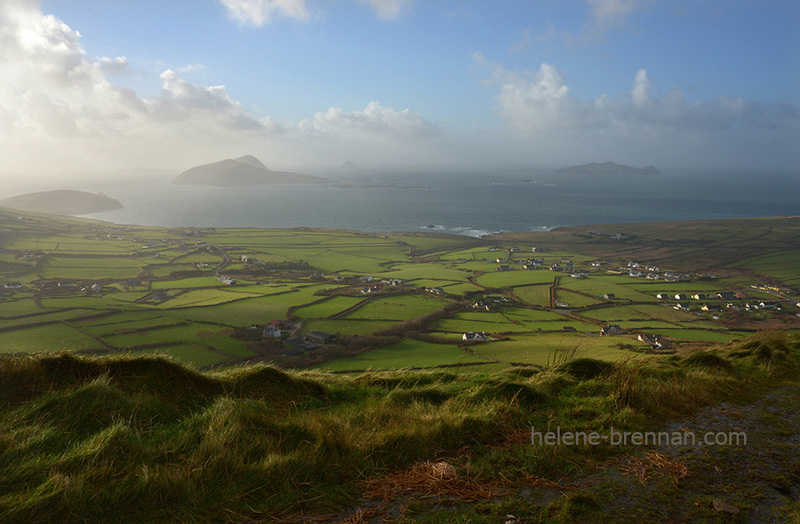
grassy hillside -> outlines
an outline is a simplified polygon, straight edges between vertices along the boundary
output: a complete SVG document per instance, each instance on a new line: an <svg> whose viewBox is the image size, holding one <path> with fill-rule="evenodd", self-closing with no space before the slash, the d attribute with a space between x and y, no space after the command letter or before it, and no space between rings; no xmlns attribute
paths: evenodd
<svg viewBox="0 0 800 524"><path fill-rule="evenodd" d="M682 356L611 363L554 352L550 367L517 367L489 374L464 373L457 370L376 372L344 375L284 371L260 365L204 374L161 357L89 358L67 353L1 357L0 365L0 520L8 522L89 521L139 522L212 521L223 522L341 520L351 510L350 523L391 514L397 521L458 522L499 522L510 512L528 521L590 521L595 507L627 513L600 485L571 486L567 495L537 502L522 493L591 471L601 462L632 449L609 445L531 446L530 427L592 431L647 430L721 399L739 399L797 376L800 360L800 336L774 331ZM697 504L694 518L714 518L710 510Z"/></svg>

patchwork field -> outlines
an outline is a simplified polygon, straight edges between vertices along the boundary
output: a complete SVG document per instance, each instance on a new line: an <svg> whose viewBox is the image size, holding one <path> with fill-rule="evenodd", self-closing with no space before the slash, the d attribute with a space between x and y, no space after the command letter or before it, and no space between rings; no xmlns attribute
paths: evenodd
<svg viewBox="0 0 800 524"><path fill-rule="evenodd" d="M452 366L487 369L510 364L547 364L568 352L609 360L639 358L652 350L639 335L662 335L673 343L672 350L737 339L760 329L800 329L798 248L799 220L786 218L563 228L544 233L508 233L481 239L422 233L375 234L333 229L160 229L33 214L0 210L0 353L67 351L100 354L119 353L164 354L201 368L264 361L281 366L335 370ZM625 233L625 241L588 235L583 228L604 233ZM491 341L465 342L464 333L485 332ZM678 306L677 293L709 295L704 299L689 299ZM623 333L600 337L601 327L618 325ZM540 270L521 269L533 257L543 263ZM514 271L497 271L504 264L513 265Z"/></svg>

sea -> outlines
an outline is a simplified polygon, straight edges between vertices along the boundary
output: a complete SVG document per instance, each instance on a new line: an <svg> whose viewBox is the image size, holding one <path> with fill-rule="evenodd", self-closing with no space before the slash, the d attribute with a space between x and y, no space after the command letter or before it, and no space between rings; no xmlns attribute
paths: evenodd
<svg viewBox="0 0 800 524"><path fill-rule="evenodd" d="M396 172L352 175L321 184L299 184L246 187L220 187L173 185L170 178L150 179L143 183L94 184L83 189L101 191L121 201L125 207L118 210L91 214L86 216L116 223L164 226L285 228L290 227L332 227L374 232L407 231L429 231L478 237L496 232L546 231L561 226L632 223L641 222L800 215L800 173L675 172L655 176L637 175L564 175L528 170L509 170L497 172Z"/></svg>

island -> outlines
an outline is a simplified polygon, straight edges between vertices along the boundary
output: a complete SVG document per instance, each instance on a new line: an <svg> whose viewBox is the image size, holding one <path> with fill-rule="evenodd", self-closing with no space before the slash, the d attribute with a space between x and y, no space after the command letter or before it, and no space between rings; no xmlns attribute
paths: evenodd
<svg viewBox="0 0 800 524"><path fill-rule="evenodd" d="M246 186L276 184L314 183L323 183L328 181L324 178L291 172L275 171L269 169L257 159L249 154L235 159L228 159L213 163L197 166L183 172L174 180L172 184L185 185L235 186Z"/></svg>
<svg viewBox="0 0 800 524"><path fill-rule="evenodd" d="M120 202L101 193L96 194L83 191L61 189L57 190L29 193L19 195L0 200L0 206L31 212L41 212L59 215L81 215L120 209L124 206Z"/></svg>
<svg viewBox="0 0 800 524"><path fill-rule="evenodd" d="M647 166L642 168L638 168L613 162L609 162L599 163L593 162L581 165L568 167L555 170L554 173L559 174L566 174L593 175L597 174L602 175L660 175L661 173L658 169L653 166Z"/></svg>

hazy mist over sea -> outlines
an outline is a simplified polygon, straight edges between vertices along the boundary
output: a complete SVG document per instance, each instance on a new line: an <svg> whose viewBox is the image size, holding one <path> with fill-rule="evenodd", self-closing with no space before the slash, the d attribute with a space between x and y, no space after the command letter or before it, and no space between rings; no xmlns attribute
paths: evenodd
<svg viewBox="0 0 800 524"><path fill-rule="evenodd" d="M424 230L475 236L501 231L532 231L567 225L794 215L800 215L800 177L791 174L669 173L660 176L574 175L555 175L548 171L515 170L508 171L460 173L406 172L329 176L332 182L323 184L270 185L246 187L177 186L171 184L172 177L152 175L143 179L76 183L71 188L104 193L123 202L124 209L93 214L87 216L117 223L168 226L285 228L290 227L335 227L379 232Z"/></svg>

